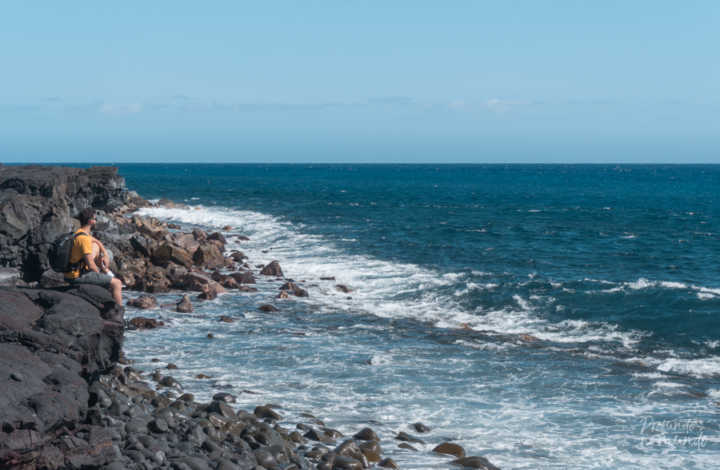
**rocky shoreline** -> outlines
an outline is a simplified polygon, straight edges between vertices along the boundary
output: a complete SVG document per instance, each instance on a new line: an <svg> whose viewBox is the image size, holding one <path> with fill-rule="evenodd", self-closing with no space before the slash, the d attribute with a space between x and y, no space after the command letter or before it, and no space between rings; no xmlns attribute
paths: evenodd
<svg viewBox="0 0 720 470"><path fill-rule="evenodd" d="M79 224L71 217L87 206L98 210L97 237L115 254L111 268L133 294L127 304L140 309L158 306L152 294L179 291L178 302L163 307L186 312L192 310L192 303L214 298L226 291L254 291L255 276L270 276L283 282L277 298L304 297L309 294L300 284L285 278L278 262L253 267L241 251L226 253L227 232L190 231L131 213L152 204L126 188L115 167L79 168L0 165L0 286L0 394L0 468L225 469L364 469L375 465L396 469L393 459L383 458L379 437L368 427L348 438L309 415L292 430L281 427L278 407L262 403L251 412L233 409L233 395L218 392L210 403L196 403L169 374L171 364L147 377L122 358L122 344L124 328L151 328L162 326L155 320L138 316L127 320L105 289L94 286L69 287L59 274L50 270L47 255L52 240ZM448 463L464 467L492 469L497 468L481 456L467 456L459 445L445 441L434 448L435 453L448 455ZM402 432L394 438L407 449L422 439ZM429 429L417 422L411 427L419 434ZM262 311L274 311L273 304L258 305ZM174 206L172 201L159 201L163 205ZM350 288L340 285L335 288L347 292Z"/></svg>

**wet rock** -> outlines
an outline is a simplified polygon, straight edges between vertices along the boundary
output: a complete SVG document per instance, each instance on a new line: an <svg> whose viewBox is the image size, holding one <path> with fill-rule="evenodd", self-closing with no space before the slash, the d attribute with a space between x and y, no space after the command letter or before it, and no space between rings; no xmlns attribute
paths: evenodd
<svg viewBox="0 0 720 470"><path fill-rule="evenodd" d="M338 456L348 457L360 463L362 468L366 468L369 466L367 459L358 444L353 439L348 439L336 447L334 451Z"/></svg>
<svg viewBox="0 0 720 470"><path fill-rule="evenodd" d="M356 459L349 457L341 455L337 455L334 460L332 469L343 470L363 470L365 467L362 462Z"/></svg>
<svg viewBox="0 0 720 470"><path fill-rule="evenodd" d="M158 383L162 386L166 387L181 388L180 384L173 377L169 376L166 376L161 378Z"/></svg>
<svg viewBox="0 0 720 470"><path fill-rule="evenodd" d="M189 296L187 295L183 295L183 297L176 305L176 311L179 312L184 313L188 313L193 312L193 307Z"/></svg>
<svg viewBox="0 0 720 470"><path fill-rule="evenodd" d="M165 369L174 370L178 369L177 365L173 363L168 363Z"/></svg>
<svg viewBox="0 0 720 470"><path fill-rule="evenodd" d="M321 442L327 444L333 443L333 439L328 436L322 432L320 432L314 428L310 427L303 436L304 437L311 440Z"/></svg>
<svg viewBox="0 0 720 470"><path fill-rule="evenodd" d="M205 300L212 300L217 298L218 294L225 291L220 284L216 283L206 284L201 287L202 292L197 297L198 299Z"/></svg>
<svg viewBox="0 0 720 470"><path fill-rule="evenodd" d="M353 291L354 290L350 288L346 285L342 284L337 284L335 287L335 289L341 292L345 293L349 293Z"/></svg>
<svg viewBox="0 0 720 470"><path fill-rule="evenodd" d="M209 269L213 269L221 267L224 265L224 257L219 247L214 244L201 244L194 253L192 259L193 263L197 266Z"/></svg>
<svg viewBox="0 0 720 470"><path fill-rule="evenodd" d="M293 282L287 282L280 287L281 291L286 291L293 295L300 297L308 297L308 292L304 289L303 289Z"/></svg>
<svg viewBox="0 0 720 470"><path fill-rule="evenodd" d="M148 429L155 433L164 433L168 432L169 428L167 423L163 418L158 418L148 423Z"/></svg>
<svg viewBox="0 0 720 470"><path fill-rule="evenodd" d="M142 278L136 281L136 288L139 288L147 292L156 293L161 293L168 292L171 286L171 282L167 277L165 269L157 266L148 266L147 270L144 274Z"/></svg>
<svg viewBox="0 0 720 470"><path fill-rule="evenodd" d="M229 274L237 283L242 284L254 284L256 283L255 279L253 275L250 271L240 271Z"/></svg>
<svg viewBox="0 0 720 470"><path fill-rule="evenodd" d="M194 395L191 393L184 393L177 399L184 402L190 403L194 402Z"/></svg>
<svg viewBox="0 0 720 470"><path fill-rule="evenodd" d="M289 295L287 291L283 290L281 290L279 294L278 294L276 298L281 299L288 299L289 297Z"/></svg>
<svg viewBox="0 0 720 470"><path fill-rule="evenodd" d="M399 448L410 450L416 452L419 450L406 442L403 442L399 444L398 447Z"/></svg>
<svg viewBox="0 0 720 470"><path fill-rule="evenodd" d="M220 392L213 395L212 399L215 401L222 401L226 403L235 403L238 399L233 395L229 393L225 392Z"/></svg>
<svg viewBox="0 0 720 470"><path fill-rule="evenodd" d="M167 267L170 262L180 265L188 269L193 265L193 259L188 251L176 245L166 242L159 245L153 252L151 258L152 263L158 266Z"/></svg>
<svg viewBox="0 0 720 470"><path fill-rule="evenodd" d="M136 317L129 320L129 324L132 329L140 329L138 330L147 329L153 329L159 327L164 326L164 322L155 319L143 317Z"/></svg>
<svg viewBox="0 0 720 470"><path fill-rule="evenodd" d="M270 263L262 268L259 274L278 277L283 277L283 273L278 261L275 260Z"/></svg>
<svg viewBox="0 0 720 470"><path fill-rule="evenodd" d="M371 428L367 427L361 430L353 436L356 439L367 441L378 441L380 440L377 434Z"/></svg>
<svg viewBox="0 0 720 470"><path fill-rule="evenodd" d="M451 464L464 467L469 468L484 470L499 470L499 468L494 465L485 458L480 456L471 456L454 460L450 462Z"/></svg>
<svg viewBox="0 0 720 470"><path fill-rule="evenodd" d="M241 292L251 293L258 292L258 289L253 287L245 286L241 285L237 290Z"/></svg>
<svg viewBox="0 0 720 470"><path fill-rule="evenodd" d="M235 418L236 414L233 410L228 403L222 400L215 400L207 407L207 411L211 413L216 413L225 418Z"/></svg>
<svg viewBox="0 0 720 470"><path fill-rule="evenodd" d="M210 333L209 333L205 336L209 339L214 339L214 334Z"/></svg>
<svg viewBox="0 0 720 470"><path fill-rule="evenodd" d="M195 376L196 379L208 379L212 378L211 376L201 373Z"/></svg>
<svg viewBox="0 0 720 470"><path fill-rule="evenodd" d="M260 306L259 305L258 310L259 310L266 313L274 312L278 312L279 310L275 307L272 305L268 304L264 304Z"/></svg>
<svg viewBox="0 0 720 470"><path fill-rule="evenodd" d="M462 458L465 457L465 450L459 445L454 443L448 442L444 442L437 446L431 451L443 454L452 455L458 458Z"/></svg>
<svg viewBox="0 0 720 470"><path fill-rule="evenodd" d="M230 255L230 258L235 261L241 264L243 260L249 258L241 251L237 250L233 250Z"/></svg>
<svg viewBox="0 0 720 470"><path fill-rule="evenodd" d="M226 231L230 231L234 228L232 227L233 226L227 225L221 228L223 229L221 230Z"/></svg>
<svg viewBox="0 0 720 470"><path fill-rule="evenodd" d="M426 433L432 431L430 430L432 429L420 422L417 422L412 425L415 430L420 433Z"/></svg>
<svg viewBox="0 0 720 470"><path fill-rule="evenodd" d="M257 406L254 411L255 416L262 419L267 418L274 420L281 420L282 416L276 412L270 407L266 405L262 406Z"/></svg>
<svg viewBox="0 0 720 470"><path fill-rule="evenodd" d="M330 281L334 281L337 279L333 276L326 276L324 277L320 277L320 280Z"/></svg>
<svg viewBox="0 0 720 470"><path fill-rule="evenodd" d="M380 445L378 441L366 441L359 443L359 447L366 458L368 462L374 463L375 462L379 462L381 459L382 450Z"/></svg>
<svg viewBox="0 0 720 470"><path fill-rule="evenodd" d="M399 432L397 436L394 438L397 440L415 443L424 444L424 443L425 442L420 439L410 435L404 432Z"/></svg>
<svg viewBox="0 0 720 470"><path fill-rule="evenodd" d="M222 322L229 323L233 323L234 321L234 319L230 317L225 315L221 315L219 318L219 321Z"/></svg>
<svg viewBox="0 0 720 470"><path fill-rule="evenodd" d="M220 283L224 288L229 289L237 289L241 286L240 285L233 277L229 276L224 276L222 280Z"/></svg>
<svg viewBox="0 0 720 470"><path fill-rule="evenodd" d="M393 459L389 458L385 458L387 459L384 459L378 463L378 466L385 468L398 469L398 467L396 463Z"/></svg>
<svg viewBox="0 0 720 470"><path fill-rule="evenodd" d="M242 235L237 235L236 238L237 240L242 241L249 241L250 239L249 237Z"/></svg>
<svg viewBox="0 0 720 470"><path fill-rule="evenodd" d="M138 308L143 309L147 309L156 308L158 305L157 300L154 296L145 294L133 299L127 301L127 305Z"/></svg>

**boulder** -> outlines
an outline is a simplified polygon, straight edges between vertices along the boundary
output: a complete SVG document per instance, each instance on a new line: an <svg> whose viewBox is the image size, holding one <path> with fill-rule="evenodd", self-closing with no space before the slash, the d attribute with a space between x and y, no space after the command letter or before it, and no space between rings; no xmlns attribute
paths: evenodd
<svg viewBox="0 0 720 470"><path fill-rule="evenodd" d="M417 422L412 425L415 430L420 433L426 433L430 431L431 429L422 423L421 422Z"/></svg>
<svg viewBox="0 0 720 470"><path fill-rule="evenodd" d="M189 296L187 295L183 295L182 299L176 304L176 311L178 312L185 313L189 313L193 311L193 307Z"/></svg>
<svg viewBox="0 0 720 470"><path fill-rule="evenodd" d="M207 275L203 273L193 272L188 272L185 276L182 283L182 288L194 291L203 291L203 285L212 285L217 293L224 293L225 289L215 281L214 281Z"/></svg>
<svg viewBox="0 0 720 470"><path fill-rule="evenodd" d="M236 250L235 250L230 254L230 258L239 263L240 263L244 260L242 259L247 259L247 257L243 252Z"/></svg>
<svg viewBox="0 0 720 470"><path fill-rule="evenodd" d="M458 458L465 457L465 450L460 445L453 443L449 442L445 442L433 448L432 452L443 454L452 455Z"/></svg>
<svg viewBox="0 0 720 470"><path fill-rule="evenodd" d="M147 309L156 308L158 305L157 300L154 296L150 295L142 295L127 302L127 305L138 308L143 309Z"/></svg>
<svg viewBox="0 0 720 470"><path fill-rule="evenodd" d="M461 466L466 468L470 468L484 470L501 470L494 465L485 458L481 456L470 456L451 461L450 463L453 465Z"/></svg>
<svg viewBox="0 0 720 470"><path fill-rule="evenodd" d="M162 243L153 251L151 259L153 263L158 266L167 267L170 262L183 266L188 269L193 265L193 259L187 251L179 246L166 242Z"/></svg>
<svg viewBox="0 0 720 470"><path fill-rule="evenodd" d="M192 259L193 263L197 266L208 269L215 269L224 266L225 260L221 251L217 245L208 243L209 244L201 244L194 253Z"/></svg>
<svg viewBox="0 0 720 470"><path fill-rule="evenodd" d="M368 427L361 430L353 436L355 439L367 441L378 441L380 440L378 436L375 431Z"/></svg>
<svg viewBox="0 0 720 470"><path fill-rule="evenodd" d="M258 307L259 310L266 313L277 312L278 310L277 308L272 305L268 304L263 304Z"/></svg>
<svg viewBox="0 0 720 470"><path fill-rule="evenodd" d="M293 295L300 297L308 297L308 292L304 289L303 289L293 282L287 282L280 287L280 291L286 291Z"/></svg>
<svg viewBox="0 0 720 470"><path fill-rule="evenodd" d="M129 323L132 329L140 329L138 330L147 329L153 329L162 326L164 326L164 322L155 319L143 317L135 317L131 319L130 318Z"/></svg>
<svg viewBox="0 0 720 470"><path fill-rule="evenodd" d="M398 434L394 439L408 442L424 444L424 443L425 442L420 439L410 435L407 433L401 431Z"/></svg>
<svg viewBox="0 0 720 470"><path fill-rule="evenodd" d="M256 282L252 272L248 271L239 271L228 274L238 283L241 284L255 284Z"/></svg>
<svg viewBox="0 0 720 470"><path fill-rule="evenodd" d="M341 284L337 284L335 287L335 289L339 291L344 293L348 293L352 292L352 289L347 286L348 285Z"/></svg>
<svg viewBox="0 0 720 470"><path fill-rule="evenodd" d="M198 298L202 300L212 300L217 298L218 294L222 292L218 290L221 289L224 293L224 288L219 284L215 282L209 284L201 285L202 293L198 295Z"/></svg>
<svg viewBox="0 0 720 470"><path fill-rule="evenodd" d="M278 261L275 260L265 266L261 269L260 274L265 275L279 277L284 277L283 273Z"/></svg>

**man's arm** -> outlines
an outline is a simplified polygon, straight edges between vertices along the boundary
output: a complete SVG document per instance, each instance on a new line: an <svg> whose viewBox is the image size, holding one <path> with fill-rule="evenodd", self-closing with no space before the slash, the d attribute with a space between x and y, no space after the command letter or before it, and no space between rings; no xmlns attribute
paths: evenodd
<svg viewBox="0 0 720 470"><path fill-rule="evenodd" d="M85 263L87 267L90 271L99 272L100 272L96 264L95 263L91 253L89 254L85 254L83 258Z"/></svg>
<svg viewBox="0 0 720 470"><path fill-rule="evenodd" d="M98 247L101 266L98 268L103 272L107 272L109 269L109 258L103 244L98 239L93 237L92 239L92 243L95 243Z"/></svg>

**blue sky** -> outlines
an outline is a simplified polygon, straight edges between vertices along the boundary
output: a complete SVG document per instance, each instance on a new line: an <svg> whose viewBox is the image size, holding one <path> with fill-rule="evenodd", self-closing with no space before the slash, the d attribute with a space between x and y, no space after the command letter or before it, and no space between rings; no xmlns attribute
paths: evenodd
<svg viewBox="0 0 720 470"><path fill-rule="evenodd" d="M720 1L470 1L182 2L127 2L4 2L0 23L0 161L5 162L495 162L720 162Z"/></svg>

